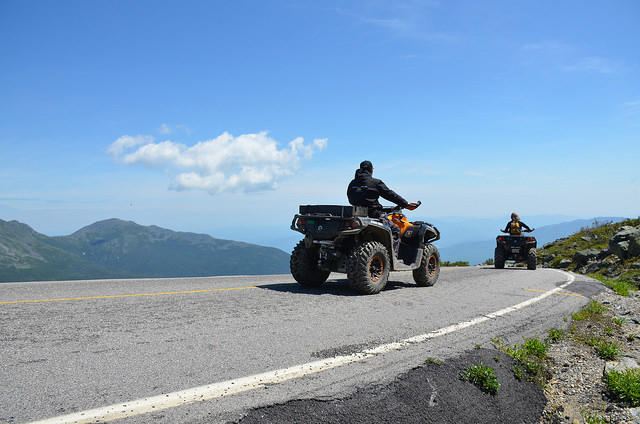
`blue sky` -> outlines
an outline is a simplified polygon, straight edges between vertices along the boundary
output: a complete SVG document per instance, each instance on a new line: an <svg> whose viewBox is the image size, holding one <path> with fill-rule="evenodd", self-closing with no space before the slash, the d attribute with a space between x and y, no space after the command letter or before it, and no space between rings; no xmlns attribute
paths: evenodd
<svg viewBox="0 0 640 424"><path fill-rule="evenodd" d="M640 3L636 1L374 1L10 1L0 1L0 219L21 221L48 235L68 234L97 220L115 217L178 230L204 232L233 239L232 223L246 232L254 227L285 233L299 203L346 203L345 188L360 160L371 159L377 176L410 201L422 200L424 205L414 213L422 217L505 217L514 209L529 223L528 216L638 216L640 212L640 53Z"/></svg>

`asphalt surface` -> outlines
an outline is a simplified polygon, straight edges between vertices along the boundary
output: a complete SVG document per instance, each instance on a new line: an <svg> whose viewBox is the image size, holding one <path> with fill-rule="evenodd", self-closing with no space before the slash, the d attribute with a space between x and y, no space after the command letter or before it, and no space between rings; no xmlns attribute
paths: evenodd
<svg viewBox="0 0 640 424"><path fill-rule="evenodd" d="M357 389L354 393L342 398L330 399L303 399L252 409L236 423L241 424L322 423L327 424L354 423L455 424L476 423L491 424L538 424L546 403L544 393L535 383L516 379L513 370L514 362L508 355L488 349L475 349L455 358L442 362L429 362L402 374L392 382L383 386L372 384ZM475 386L459 377L468 366L483 364L493 369L500 386L495 394L484 393Z"/></svg>
<svg viewBox="0 0 640 424"><path fill-rule="evenodd" d="M359 296L349 290L342 274L332 274L327 283L317 290L302 289L288 275L163 279L86 281L0 284L0 422L23 423L118 404L133 415L118 422L199 423L238 422L262 406L291 404L291 400L340 400L375 387L389 387L431 356L452 364L477 346L489 347L494 336L510 343L566 325L563 319L587 302L602 287L590 279L578 276L568 287L527 306L493 317L489 314L534 298L567 282L569 274L547 270L471 268L443 268L436 286L423 288L413 285L410 273L392 274L387 289L375 296ZM182 390L223 382L229 382L215 399L167 408L160 403L149 408L151 412L137 415L136 398L185 396ZM256 388L235 393L230 389L242 384L236 379L307 364L332 361L337 355L356 355L356 360L281 381L269 374ZM428 333L431 337L363 356L361 352ZM451 326L485 316L484 321L458 329ZM435 330L451 328L446 334L432 335Z"/></svg>

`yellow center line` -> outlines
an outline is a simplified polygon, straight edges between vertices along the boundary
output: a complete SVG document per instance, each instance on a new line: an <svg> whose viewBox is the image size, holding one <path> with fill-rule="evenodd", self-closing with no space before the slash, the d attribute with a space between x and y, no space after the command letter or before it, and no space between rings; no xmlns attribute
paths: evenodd
<svg viewBox="0 0 640 424"><path fill-rule="evenodd" d="M150 296L167 295L200 293L221 291L240 290L255 288L258 286L247 286L245 287L225 288L184 291L150 293L110 295L79 297L45 299L27 300L5 301L1 301L0 304L30 303L63 301L76 300L101 299L131 297Z"/></svg>
<svg viewBox="0 0 640 424"><path fill-rule="evenodd" d="M584 297L586 296L584 296L579 294L562 292L555 292L554 294L571 296ZM537 292L546 292L547 290L532 289L526 288L525 289L525 290Z"/></svg>

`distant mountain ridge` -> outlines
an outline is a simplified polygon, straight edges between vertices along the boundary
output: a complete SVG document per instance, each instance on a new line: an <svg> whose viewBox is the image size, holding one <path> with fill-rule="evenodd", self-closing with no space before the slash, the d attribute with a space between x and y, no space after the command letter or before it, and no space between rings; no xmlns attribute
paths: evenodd
<svg viewBox="0 0 640 424"><path fill-rule="evenodd" d="M289 272L289 255L279 249L235 241L216 239L208 235L184 232L176 232L156 226L143 226L130 221L108 219L87 226L68 236L49 237L37 232L27 225L16 221L0 221L0 282L79 279L169 277L180 277L222 275L250 275L284 273Z"/></svg>

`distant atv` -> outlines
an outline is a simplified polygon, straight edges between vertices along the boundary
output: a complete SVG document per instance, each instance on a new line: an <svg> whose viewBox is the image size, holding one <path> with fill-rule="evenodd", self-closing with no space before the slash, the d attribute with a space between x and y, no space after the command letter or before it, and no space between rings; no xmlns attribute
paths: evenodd
<svg viewBox="0 0 640 424"><path fill-rule="evenodd" d="M386 286L390 271L405 271L412 270L414 280L418 286L431 286L436 283L440 270L440 258L438 250L432 243L440 238L440 234L436 227L426 222L409 222L401 212L401 207L383 208L383 211L401 228L401 239L397 253L394 254L392 233L384 218L369 218L367 207L329 205L301 205L291 224L291 229L304 234L305 238L299 242L293 250L290 261L291 273L299 284L306 287L318 287L324 283L332 271L346 273L349 284L356 291L363 294L376 294Z"/></svg>
<svg viewBox="0 0 640 424"><path fill-rule="evenodd" d="M526 262L528 270L535 270L537 263L537 255L536 248L537 242L535 237L520 235L501 235L496 237L496 241L497 245L494 252L494 263L496 269L503 269L506 260L518 262Z"/></svg>

